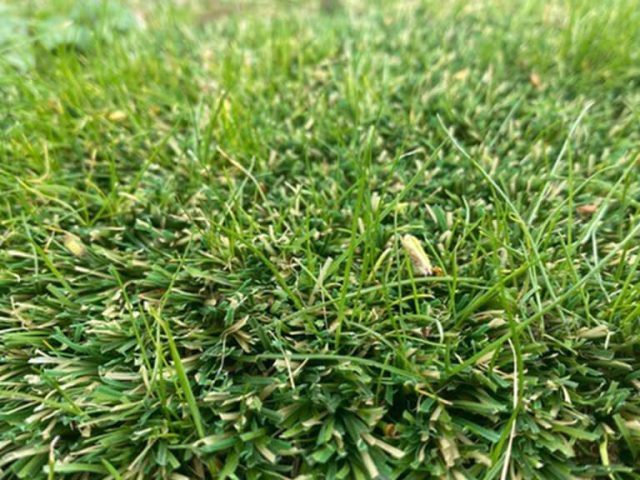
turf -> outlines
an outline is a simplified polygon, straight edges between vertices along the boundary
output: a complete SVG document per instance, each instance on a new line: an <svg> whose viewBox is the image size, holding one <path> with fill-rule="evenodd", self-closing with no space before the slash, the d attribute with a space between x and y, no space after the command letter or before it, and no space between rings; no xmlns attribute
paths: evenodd
<svg viewBox="0 0 640 480"><path fill-rule="evenodd" d="M640 10L634 0L506 1L147 2L30 1L0 4L0 477L5 478L423 479L640 478L640 177Z"/></svg>

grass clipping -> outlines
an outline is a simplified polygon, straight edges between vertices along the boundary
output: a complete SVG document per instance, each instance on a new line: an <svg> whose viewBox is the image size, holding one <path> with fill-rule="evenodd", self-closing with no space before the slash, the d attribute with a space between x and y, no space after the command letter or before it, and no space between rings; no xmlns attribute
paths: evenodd
<svg viewBox="0 0 640 480"><path fill-rule="evenodd" d="M409 257L413 266L415 272L420 276L430 276L434 274L434 270L430 260L423 248L419 240L414 236L410 234L407 234L402 237L401 242L405 251Z"/></svg>

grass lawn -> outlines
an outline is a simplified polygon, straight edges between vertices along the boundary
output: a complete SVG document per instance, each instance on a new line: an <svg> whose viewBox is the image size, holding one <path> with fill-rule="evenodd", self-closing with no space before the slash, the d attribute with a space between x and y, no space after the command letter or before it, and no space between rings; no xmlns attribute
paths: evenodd
<svg viewBox="0 0 640 480"><path fill-rule="evenodd" d="M328 1L226 1L0 0L0 478L15 479L480 479L640 479L640 9L636 0Z"/></svg>

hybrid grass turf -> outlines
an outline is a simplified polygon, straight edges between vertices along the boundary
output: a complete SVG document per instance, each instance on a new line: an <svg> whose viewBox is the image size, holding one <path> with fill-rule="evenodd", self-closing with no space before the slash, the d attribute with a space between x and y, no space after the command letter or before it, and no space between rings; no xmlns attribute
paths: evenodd
<svg viewBox="0 0 640 480"><path fill-rule="evenodd" d="M3 478L265 478L543 478L639 478L640 449L639 222L640 11L634 1L492 2L358 2L122 5L102 2L14 2L2 8L1 36L0 249L0 466Z"/></svg>

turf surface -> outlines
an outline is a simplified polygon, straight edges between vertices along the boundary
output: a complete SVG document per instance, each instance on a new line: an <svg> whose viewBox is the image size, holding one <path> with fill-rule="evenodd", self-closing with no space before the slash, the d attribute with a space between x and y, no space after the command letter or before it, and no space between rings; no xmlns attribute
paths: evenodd
<svg viewBox="0 0 640 480"><path fill-rule="evenodd" d="M318 2L87 2L37 1L0 3L0 477L5 478L91 478L368 479L640 478L640 178L640 10L634 0Z"/></svg>

